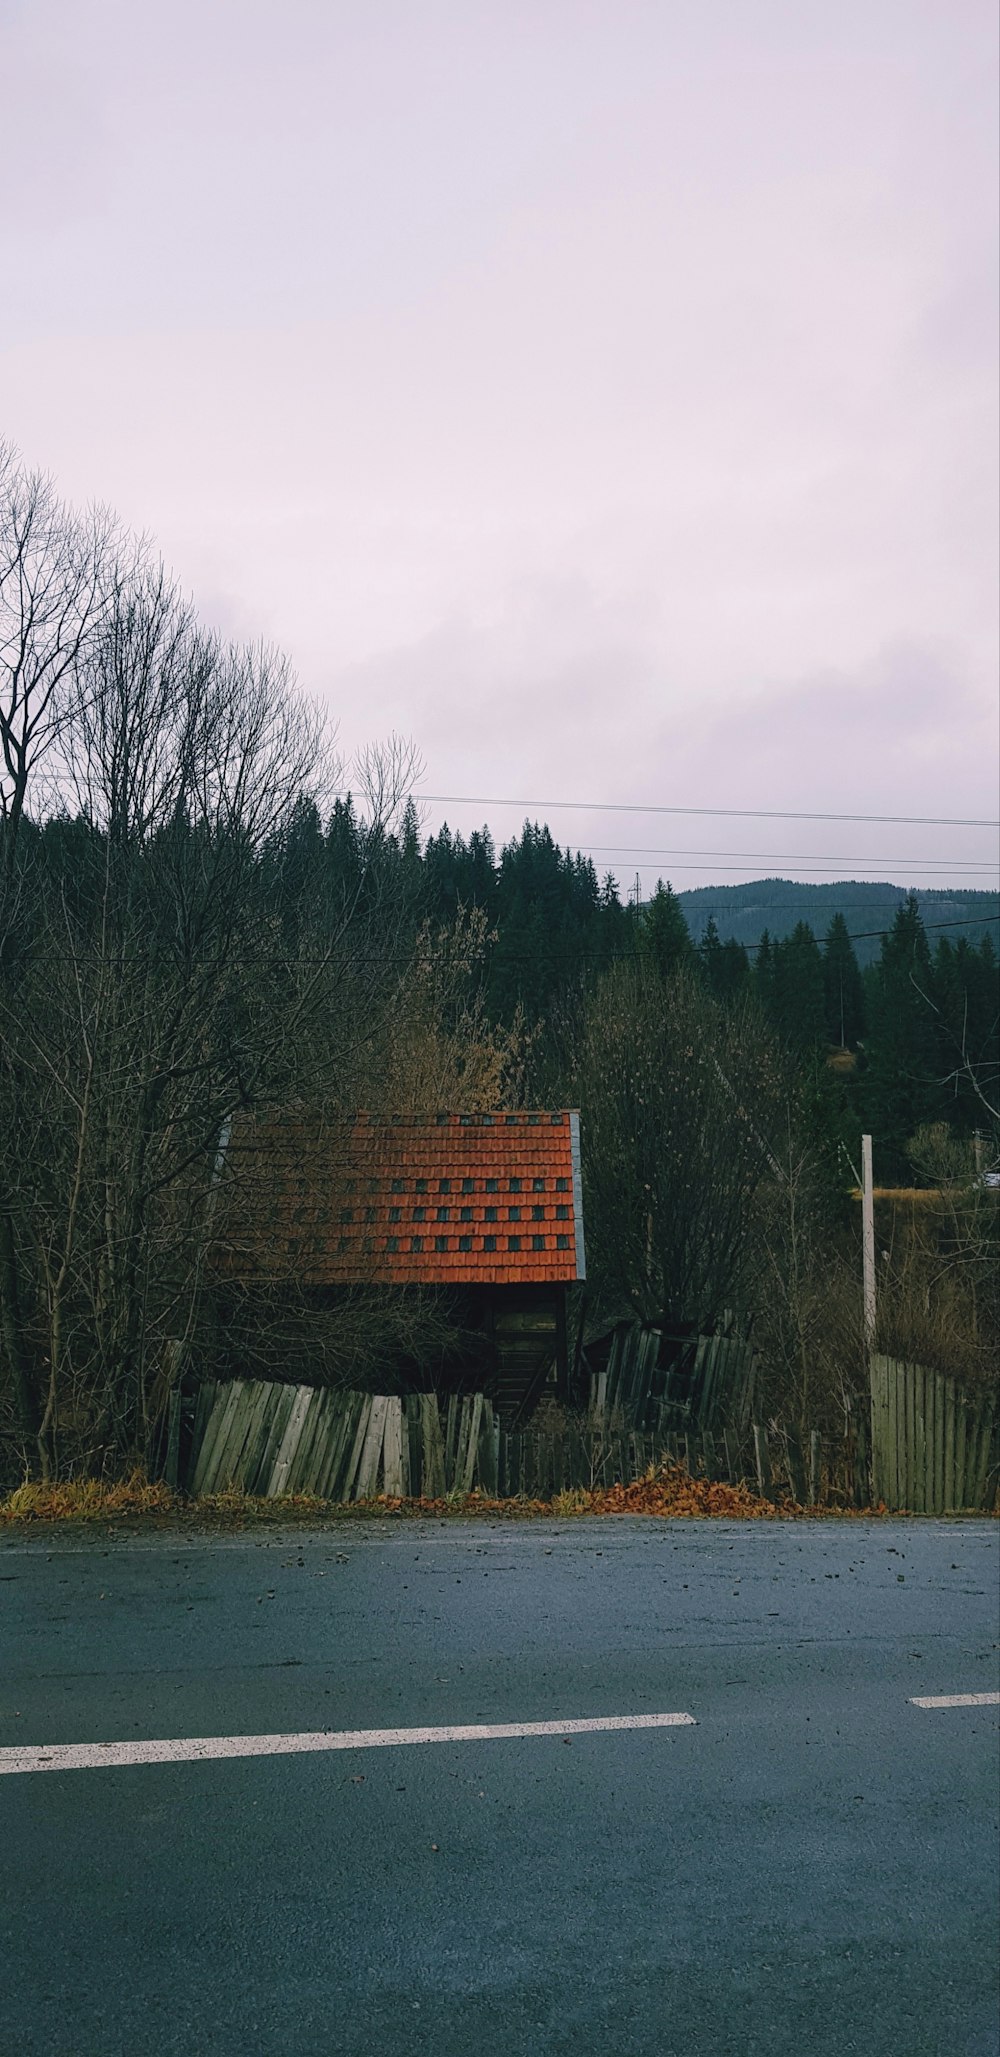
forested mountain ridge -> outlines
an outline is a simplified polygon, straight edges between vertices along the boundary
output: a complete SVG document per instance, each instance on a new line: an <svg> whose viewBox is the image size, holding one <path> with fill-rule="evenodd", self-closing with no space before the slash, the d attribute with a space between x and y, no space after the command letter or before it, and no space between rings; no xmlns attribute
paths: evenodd
<svg viewBox="0 0 1000 2057"><path fill-rule="evenodd" d="M694 941L700 943L709 920L713 918L720 941L734 940L749 948L756 945L765 929L773 940L790 936L799 921L806 921L817 934L825 931L835 915L842 914L853 936L856 955L862 968L878 959L881 936L864 932L883 929L908 897L909 887L886 882L849 879L806 883L772 876L739 885L715 885L680 890L677 895ZM996 917L1000 914L1000 893L915 886L913 890L924 926L933 930L938 924L967 923L967 940L977 945L985 934L997 935Z"/></svg>

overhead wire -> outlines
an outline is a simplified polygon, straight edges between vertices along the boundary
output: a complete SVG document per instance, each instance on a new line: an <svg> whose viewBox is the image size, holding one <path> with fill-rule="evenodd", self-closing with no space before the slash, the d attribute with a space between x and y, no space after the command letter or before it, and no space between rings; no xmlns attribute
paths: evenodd
<svg viewBox="0 0 1000 2057"><path fill-rule="evenodd" d="M1000 829L1000 819L972 817L946 817L881 813L854 813L835 811L710 807L654 803L621 803L560 799L528 799L515 796L441 795L417 792L411 796L416 804L423 802L435 805L471 805L491 807L517 807L602 813L652 814L670 816L861 823ZM345 789L339 797L349 797Z"/></svg>

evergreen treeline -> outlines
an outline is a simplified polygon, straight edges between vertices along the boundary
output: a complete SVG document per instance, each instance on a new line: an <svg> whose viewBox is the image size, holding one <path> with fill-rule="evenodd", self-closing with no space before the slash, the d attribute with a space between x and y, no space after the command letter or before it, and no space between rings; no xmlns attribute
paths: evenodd
<svg viewBox="0 0 1000 2057"><path fill-rule="evenodd" d="M496 852L487 827L464 838L444 827L421 848L412 808L400 836L386 839L386 860L404 873L412 918L446 927L462 909L481 908L490 930L484 969L489 1010L508 1024L519 1009L535 1027L576 1008L589 985L619 959L644 960L664 972L680 967L696 972L712 999L731 1006L753 997L785 1048L806 1063L839 1051L851 1056L835 1072L851 1128L872 1131L883 1181L908 1177L906 1142L920 1126L939 1121L966 1137L987 1126L1000 1065L1000 987L997 952L989 934L973 944L963 934L939 936L931 948L915 892L900 896L874 962L862 971L844 914L835 913L822 939L802 920L784 939L764 933L752 954L732 937L723 942L711 918L697 948L690 935L680 897L661 881L649 902L623 904L613 875L599 879L591 859L558 847L547 827L526 822L521 835ZM351 803L337 803L326 842L350 871Z"/></svg>

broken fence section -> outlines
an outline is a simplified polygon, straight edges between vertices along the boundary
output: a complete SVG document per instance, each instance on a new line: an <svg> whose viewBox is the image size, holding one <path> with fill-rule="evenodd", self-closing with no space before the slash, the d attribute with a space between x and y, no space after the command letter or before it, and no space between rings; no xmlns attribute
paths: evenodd
<svg viewBox="0 0 1000 2057"><path fill-rule="evenodd" d="M750 1420L743 1429L726 1413L715 1427L631 1427L621 1407L570 1416L507 1433L487 1396L384 1395L265 1382L205 1383L197 1396L184 1482L195 1497L234 1489L264 1497L307 1494L342 1503L380 1496L439 1499L476 1490L492 1496L548 1499L560 1491L607 1486L637 1478L666 1457L711 1480L749 1484L764 1496L809 1505L883 1505L920 1514L992 1507L997 1492L997 1417L994 1405L969 1408L949 1381L928 1370L877 1357L872 1364L871 1449L868 1441L867 1406L855 1412L845 1438L806 1434L783 1422Z"/></svg>
<svg viewBox="0 0 1000 2057"><path fill-rule="evenodd" d="M308 1494L336 1501L371 1499L377 1495L441 1497L472 1470L487 1475L490 1461L477 1450L485 1428L482 1395L451 1402L443 1421L433 1395L390 1396L275 1382L234 1382L201 1386L196 1404L187 1487L195 1497L234 1489L262 1497Z"/></svg>
<svg viewBox="0 0 1000 2057"><path fill-rule="evenodd" d="M684 1347L669 1352L673 1362L663 1365L664 1337L660 1330L635 1324L618 1325L610 1337L605 1364L591 1372L589 1395L590 1415L599 1421L620 1414L631 1428L664 1436L685 1427L716 1434L726 1430L738 1438L746 1434L753 1406L756 1360L752 1346L746 1339L721 1335L692 1337ZM585 1355L596 1357L601 1347L590 1346Z"/></svg>
<svg viewBox="0 0 1000 2057"><path fill-rule="evenodd" d="M201 1386L197 1398L185 1483L194 1497L234 1490L263 1497L308 1494L343 1503L379 1496L439 1498L478 1490L491 1496L547 1498L562 1490L605 1486L639 1476L666 1456L717 1479L742 1475L736 1438L638 1431L589 1419L507 1433L490 1401L482 1393L438 1400L434 1395L388 1396L277 1383L235 1381Z"/></svg>
<svg viewBox="0 0 1000 2057"><path fill-rule="evenodd" d="M563 1490L604 1487L637 1478L666 1457L714 1480L753 1480L753 1469L745 1470L736 1433L642 1431L590 1416L508 1433L489 1399L481 1393L438 1400L434 1395L388 1396L277 1383L235 1381L199 1388L185 1482L194 1497L234 1490L263 1497L304 1494L342 1503L383 1496L439 1499L478 1490L490 1496L546 1499Z"/></svg>

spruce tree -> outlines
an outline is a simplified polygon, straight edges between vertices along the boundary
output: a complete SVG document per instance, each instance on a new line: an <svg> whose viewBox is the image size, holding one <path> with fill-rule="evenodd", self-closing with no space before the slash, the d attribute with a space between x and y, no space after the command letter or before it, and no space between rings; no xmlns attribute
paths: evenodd
<svg viewBox="0 0 1000 2057"><path fill-rule="evenodd" d="M825 1040L825 1016L823 960L816 938L807 923L799 922L791 935L775 947L775 1020L778 1031L789 1048L804 1053L814 1049Z"/></svg>
<svg viewBox="0 0 1000 2057"><path fill-rule="evenodd" d="M831 1045L855 1051L864 1032L864 998L860 971L843 914L837 913L833 917L824 942L823 963L826 1036Z"/></svg>
<svg viewBox="0 0 1000 2057"><path fill-rule="evenodd" d="M693 965L694 953L690 935L682 909L669 881L666 885L659 879L653 896L640 913L641 952L663 975Z"/></svg>
<svg viewBox="0 0 1000 2057"><path fill-rule="evenodd" d="M760 936L753 973L753 986L759 1006L767 1019L775 1024L776 1019L776 952L769 931L765 928Z"/></svg>
<svg viewBox="0 0 1000 2057"><path fill-rule="evenodd" d="M933 966L916 895L911 893L899 907L874 970L868 1032L865 1042L867 1064L862 1086L862 1103L866 1121L881 1152L884 1174L901 1180L909 1175L906 1145L918 1126L948 1117L950 1110L942 1082L942 1056Z"/></svg>
<svg viewBox="0 0 1000 2057"><path fill-rule="evenodd" d="M722 947L714 917L710 915L704 931L698 954L704 980L709 993L715 998L721 998L724 975L722 963Z"/></svg>
<svg viewBox="0 0 1000 2057"><path fill-rule="evenodd" d="M750 988L751 976L749 960L745 947L733 937L723 945L718 969L720 982L719 996L726 1004L733 1004L744 998Z"/></svg>

